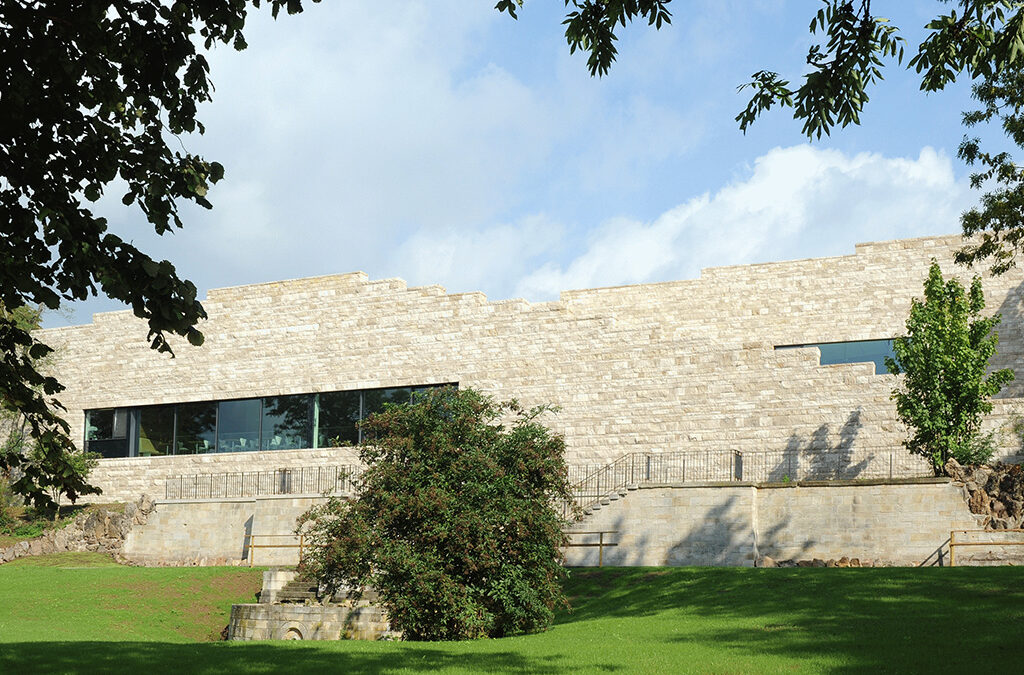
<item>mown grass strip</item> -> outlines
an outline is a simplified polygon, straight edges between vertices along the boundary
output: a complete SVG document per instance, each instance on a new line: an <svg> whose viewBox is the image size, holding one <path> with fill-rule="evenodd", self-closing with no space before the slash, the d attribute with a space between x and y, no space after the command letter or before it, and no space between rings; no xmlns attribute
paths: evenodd
<svg viewBox="0 0 1024 675"><path fill-rule="evenodd" d="M1024 660L1020 628L1024 623L1024 572L1018 568L840 569L635 568L573 571L567 589L575 608L546 633L507 639L456 643L206 643L226 622L230 602L251 601L259 573L230 568L148 569L116 567L98 560L88 569L81 558L65 558L57 567L25 562L0 568L0 672L306 672L318 669L357 673L394 672L482 673L674 672L723 673L1014 672Z"/></svg>

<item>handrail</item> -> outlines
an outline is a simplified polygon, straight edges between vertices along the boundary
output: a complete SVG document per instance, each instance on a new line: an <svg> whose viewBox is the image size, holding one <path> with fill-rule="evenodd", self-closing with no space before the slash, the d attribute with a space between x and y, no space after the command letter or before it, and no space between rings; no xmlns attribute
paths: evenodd
<svg viewBox="0 0 1024 675"><path fill-rule="evenodd" d="M570 485L571 499L563 503L563 518L569 519L574 505L586 512L616 492L646 483L699 484L743 481L784 483L805 480L844 480L860 478L890 479L897 477L933 476L930 466L907 453L889 450L855 458L849 448L813 450L788 449L740 452L736 450L696 450L665 452L630 452L590 472Z"/></svg>
<svg viewBox="0 0 1024 675"><path fill-rule="evenodd" d="M248 553L249 566L253 568L254 562L254 548L299 548L299 560L301 561L304 548L304 534L245 534ZM255 537L298 537L298 544L254 544Z"/></svg>
<svg viewBox="0 0 1024 675"><path fill-rule="evenodd" d="M1024 540L1018 541L956 541L955 534L959 533L964 534L977 534L996 535L1004 533L1024 533L1024 529L987 530L983 529L957 529L950 532L949 548L950 552L950 567L955 566L955 547L974 546L1019 546L1024 545Z"/></svg>
<svg viewBox="0 0 1024 675"><path fill-rule="evenodd" d="M619 531L568 531L564 533L569 536L576 535L598 535L599 539L597 543L592 542L568 543L564 545L567 547L599 547L599 562L598 567L603 567L603 549L607 546L618 546L618 542L604 542L604 534L615 535Z"/></svg>

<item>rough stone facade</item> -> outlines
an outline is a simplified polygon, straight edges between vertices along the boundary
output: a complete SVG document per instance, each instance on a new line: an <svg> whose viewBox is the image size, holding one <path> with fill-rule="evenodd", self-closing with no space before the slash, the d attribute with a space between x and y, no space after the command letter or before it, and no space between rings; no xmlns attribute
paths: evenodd
<svg viewBox="0 0 1024 675"><path fill-rule="evenodd" d="M695 449L747 453L842 451L852 466L899 446L905 436L889 399L894 377L874 374L873 363L819 366L817 348L775 350L776 346L888 338L902 334L912 298L921 296L930 259L938 259L946 273L967 274L951 262L961 238L948 236L857 245L854 255L797 261L707 269L695 280L564 292L559 301L539 303L511 300L491 302L481 293L448 294L438 286L409 288L399 279L374 281L358 273L212 290L206 301L205 344L199 349L175 341L176 359L154 353L145 343L145 326L128 312L99 313L89 325L43 331L42 338L58 349L54 370L68 388L61 397L77 441L81 441L86 409L453 382L531 405L550 402L563 410L545 421L566 437L569 463L600 465L633 451L663 452ZM179 473L271 469L321 462L351 463L352 448L308 452L278 452L104 460L94 476L110 500L130 500L143 490L161 494L160 477ZM1021 270L984 281L989 311L1003 313L997 367L1018 367L1024 354ZM1019 408L1023 376L1000 395L990 425L1003 426ZM1020 454L1020 438L1006 435L1000 456Z"/></svg>
<svg viewBox="0 0 1024 675"><path fill-rule="evenodd" d="M686 565L751 566L766 556L778 560L798 560L854 558L884 565L948 565L950 530L981 528L980 520L970 512L960 490L946 479L920 479L909 482L853 481L818 484L684 486L641 486L597 511L575 529L588 532L617 532L604 538L619 545L604 549L604 565ZM598 549L593 547L567 548L569 565L597 565ZM576 534L571 539L577 543L594 543L597 536Z"/></svg>
<svg viewBox="0 0 1024 675"><path fill-rule="evenodd" d="M61 529L49 531L37 538L23 541L0 550L0 564L23 557L65 552L92 552L109 553L122 562L127 562L122 554L124 542L134 528L144 526L155 508L154 502L144 494L136 503L126 504L123 513L105 508L81 514Z"/></svg>

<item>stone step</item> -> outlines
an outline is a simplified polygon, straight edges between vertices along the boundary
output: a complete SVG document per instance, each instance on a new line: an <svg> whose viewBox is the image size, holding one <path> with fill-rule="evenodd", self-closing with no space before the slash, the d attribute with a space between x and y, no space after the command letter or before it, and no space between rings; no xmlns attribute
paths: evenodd
<svg viewBox="0 0 1024 675"><path fill-rule="evenodd" d="M303 603L308 600L316 600L318 595L314 592L303 591L305 592L298 592L282 593L278 595L278 602L287 603Z"/></svg>

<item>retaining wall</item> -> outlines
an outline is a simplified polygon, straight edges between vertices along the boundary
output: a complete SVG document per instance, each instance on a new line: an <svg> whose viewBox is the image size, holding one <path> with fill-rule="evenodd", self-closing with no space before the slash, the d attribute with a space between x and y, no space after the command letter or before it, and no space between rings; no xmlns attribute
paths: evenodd
<svg viewBox="0 0 1024 675"><path fill-rule="evenodd" d="M147 565L184 565L244 564L252 557L254 565L296 565L298 560L297 538L291 535L295 528L296 519L314 504L324 500L320 496L309 495L182 501L158 501L145 524L133 528L126 538L123 548L124 557L134 562ZM251 551L248 546L249 534L256 535L257 548ZM287 548L258 548L263 544L287 545Z"/></svg>
<svg viewBox="0 0 1024 675"><path fill-rule="evenodd" d="M947 564L950 529L980 529L979 518L970 513L960 487L944 479L922 479L913 481L844 481L821 484L760 485L736 483L715 485L643 486L595 512L575 529L587 531L617 531L609 540L619 543L604 550L605 565L700 565L749 566L764 555L778 560L851 557L882 564L912 565ZM147 522L132 529L122 549L126 558L145 564L242 564L249 559L246 534L286 535L294 530L296 518L324 498L311 496L158 502ZM256 565L295 565L298 560L298 547L253 550ZM598 564L598 548L567 548L568 564L586 566ZM295 537L274 538L273 543L296 543ZM596 541L595 537L575 536L574 541ZM272 543L257 536L258 543Z"/></svg>
<svg viewBox="0 0 1024 675"><path fill-rule="evenodd" d="M844 556L886 564L909 565L948 564L948 539L952 529L980 529L979 519L970 513L960 488L943 479L923 479L910 482L837 481L826 486L805 483L781 485L643 486L598 510L576 529L588 531L618 531L617 535L605 538L619 544L604 550L604 565L703 565L752 566L762 555L778 559L838 559ZM597 565L598 548L573 547L566 552L569 565ZM595 537L575 535L575 542L596 541Z"/></svg>

